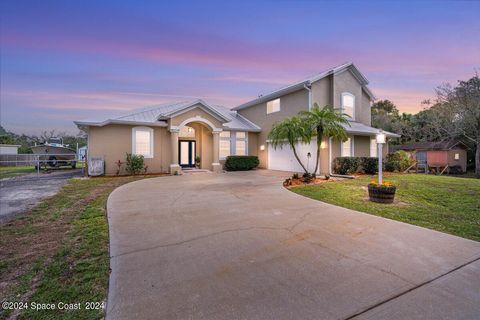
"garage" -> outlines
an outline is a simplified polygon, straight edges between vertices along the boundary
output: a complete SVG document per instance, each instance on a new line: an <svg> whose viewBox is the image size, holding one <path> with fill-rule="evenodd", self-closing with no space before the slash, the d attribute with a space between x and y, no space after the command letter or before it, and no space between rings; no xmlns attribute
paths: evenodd
<svg viewBox="0 0 480 320"><path fill-rule="evenodd" d="M295 172L304 172L304 171L294 156L292 148L288 144L284 144L282 148L278 147L274 149L271 144L268 144L268 169ZM304 144L298 143L295 148L300 159L307 169L309 171L314 169L316 156L316 141L314 140L309 144ZM311 157L309 159L308 154L310 153Z"/></svg>

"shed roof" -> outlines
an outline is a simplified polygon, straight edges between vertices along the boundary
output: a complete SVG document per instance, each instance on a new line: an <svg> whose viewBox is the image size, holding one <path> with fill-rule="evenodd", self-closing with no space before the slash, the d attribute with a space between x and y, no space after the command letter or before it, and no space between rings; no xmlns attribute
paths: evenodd
<svg viewBox="0 0 480 320"><path fill-rule="evenodd" d="M444 140L446 141L432 142L418 142L400 145L392 146L394 150L403 150L407 151L424 150L440 150L463 149L469 149L462 141L456 140Z"/></svg>

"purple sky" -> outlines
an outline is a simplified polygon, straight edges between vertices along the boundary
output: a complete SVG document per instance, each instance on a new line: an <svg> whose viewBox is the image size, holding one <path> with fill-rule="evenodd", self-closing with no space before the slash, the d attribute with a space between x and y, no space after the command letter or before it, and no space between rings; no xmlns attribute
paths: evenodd
<svg viewBox="0 0 480 320"><path fill-rule="evenodd" d="M436 85L470 78L480 66L480 2L386 2L244 1L233 3L226 1L208 3L180 1L162 4L158 1L17 1L2 1L0 6L1 24L1 125L17 133L35 133L53 129L73 132L77 131L72 121L90 118L104 118L133 109L163 102L202 98L208 102L234 107L261 94L348 61L354 62L370 81L370 87L379 99L391 99L401 111L414 112L421 110L421 100L433 97Z"/></svg>

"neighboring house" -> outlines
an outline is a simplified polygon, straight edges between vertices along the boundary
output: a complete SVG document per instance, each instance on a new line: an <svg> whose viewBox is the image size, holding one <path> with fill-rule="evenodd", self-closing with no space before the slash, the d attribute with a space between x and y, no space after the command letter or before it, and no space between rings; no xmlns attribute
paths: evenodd
<svg viewBox="0 0 480 320"><path fill-rule="evenodd" d="M446 168L447 172L453 171L454 172L466 172L467 164L467 154L468 146L462 142L457 140L449 140L451 141L433 142L421 142L392 146L393 151L402 150L410 153L411 157L415 159L417 163L422 166L427 165L427 168L434 168L438 170L442 170Z"/></svg>
<svg viewBox="0 0 480 320"><path fill-rule="evenodd" d="M17 155L18 153L18 148L22 146L20 145L1 144L0 145L0 155Z"/></svg>
<svg viewBox="0 0 480 320"><path fill-rule="evenodd" d="M269 145L267 137L274 123L295 115L302 110L308 111L315 102L321 106L330 105L341 109L351 117L350 126L345 126L350 138L345 142L328 139L323 140L319 173L330 173L333 159L339 156L377 156L375 137L379 130L371 127L371 106L374 96L367 86L368 82L353 63L348 63L268 94L231 109L210 105L201 100L164 104L144 109L121 117L99 121L75 121L78 127L88 132L88 157L104 157L107 174L114 174L116 170L115 162L119 160L124 161L126 152L144 155L149 172L167 172L174 173L184 167L194 166L196 155L201 157L201 167L216 172L221 170L224 159L229 155L254 155L259 157L261 168L302 172L288 145L275 150ZM301 145L298 150L301 158L309 162L310 170L314 165L315 151L315 141L310 145ZM397 134L387 133L387 137L397 137ZM313 157L306 159L309 152ZM384 152L388 153L388 148L384 148Z"/></svg>

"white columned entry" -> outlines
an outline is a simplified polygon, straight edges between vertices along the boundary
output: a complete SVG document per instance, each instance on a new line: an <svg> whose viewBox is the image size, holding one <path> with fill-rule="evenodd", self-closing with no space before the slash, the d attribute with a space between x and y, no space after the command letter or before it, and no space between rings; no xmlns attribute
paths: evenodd
<svg viewBox="0 0 480 320"><path fill-rule="evenodd" d="M213 157L212 170L214 173L218 173L222 171L221 165L219 162L219 134L221 130L214 130L212 131L213 139Z"/></svg>
<svg viewBox="0 0 480 320"><path fill-rule="evenodd" d="M171 128L170 130L171 140L171 146L172 160L170 166L170 173L173 174L177 174L181 172L181 168L179 164L178 153L178 145L179 129L175 128Z"/></svg>

